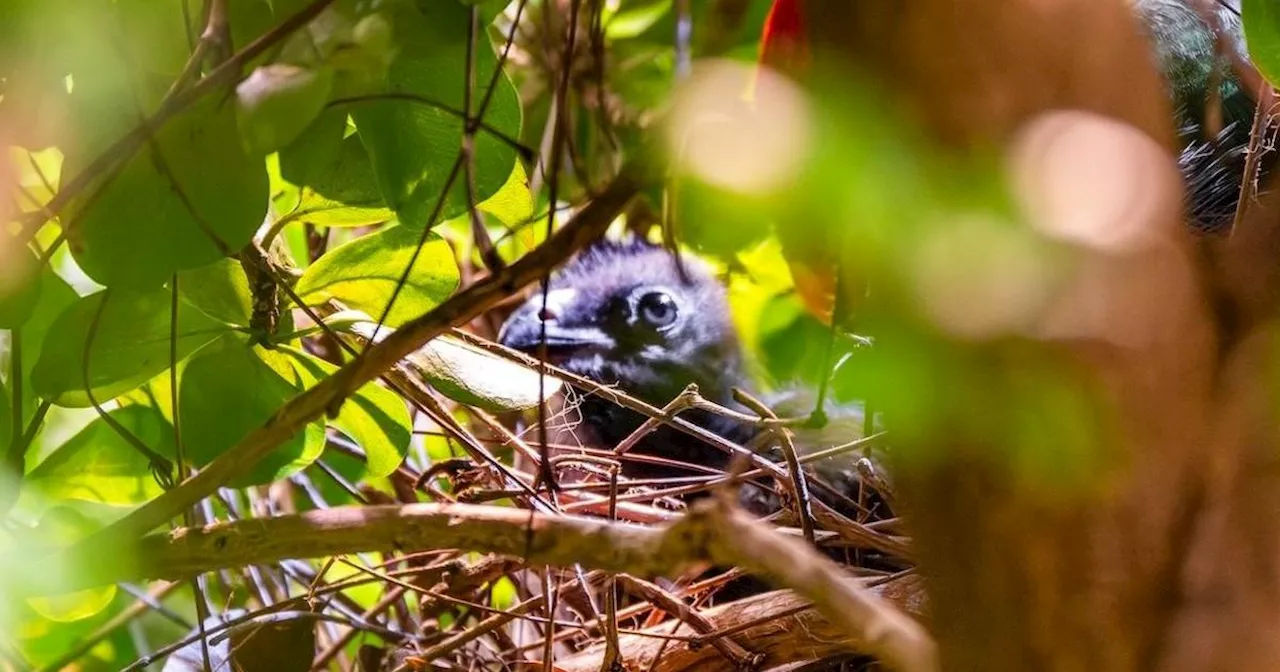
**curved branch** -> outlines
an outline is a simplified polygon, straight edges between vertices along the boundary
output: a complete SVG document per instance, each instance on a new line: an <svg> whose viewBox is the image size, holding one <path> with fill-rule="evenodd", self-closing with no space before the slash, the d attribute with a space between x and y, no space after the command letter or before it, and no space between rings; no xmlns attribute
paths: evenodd
<svg viewBox="0 0 1280 672"><path fill-rule="evenodd" d="M698 502L685 517L666 527L645 527L584 517L540 514L508 507L424 503L395 506L350 506L271 518L243 520L148 536L120 550L133 559L133 565L97 562L80 570L79 582L63 589L140 577L187 577L224 568L276 563L281 560L393 549L459 549L523 557L529 563L584 567L644 576L666 575L698 561L740 566L795 590L858 645L858 651L876 656L889 668L906 672L930 672L938 668L934 643L919 624L851 578L843 569L808 545L744 514L717 497Z"/></svg>

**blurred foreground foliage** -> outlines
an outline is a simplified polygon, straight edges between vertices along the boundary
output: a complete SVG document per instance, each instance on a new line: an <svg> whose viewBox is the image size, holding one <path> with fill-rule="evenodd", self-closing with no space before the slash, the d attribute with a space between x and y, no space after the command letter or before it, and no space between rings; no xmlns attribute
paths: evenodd
<svg viewBox="0 0 1280 672"><path fill-rule="evenodd" d="M755 74L756 41L770 2L636 0L584 3L579 44L565 56L560 46L569 3L444 0L229 0L222 32L208 36L203 3L180 0L18 0L0 4L0 136L6 150L0 206L0 334L0 510L6 521L0 551L28 552L81 537L158 495L190 467L201 468L352 356L316 324L351 333L343 308L395 327L432 309L484 269L474 221L508 263L543 242L552 208L559 223L611 178L622 158L647 152L660 136L673 169L666 184L635 203L615 228L650 235L666 219L680 243L715 260L729 283L737 325L762 388L829 383L838 400L869 399L905 433L1002 436L1003 458L1046 483L1082 482L1107 419L1091 406L1090 382L1029 359L1022 373L1000 381L982 377L985 359L1003 354L951 347L972 338L1014 344L1075 262L1072 247L1028 228L1007 184L1001 155L959 159L928 147L870 85L813 99L778 76ZM208 505L202 516L247 516L273 481L290 480L314 491L300 506L344 504L392 487L387 478L407 456L421 467L454 454L446 439L419 432L405 403L382 383L357 391L334 417L310 426ZM131 596L114 587L0 605L0 629L11 635L0 655L47 667L131 603ZM187 631L199 618L190 593L167 599L171 612L148 614L90 648L82 668L118 669ZM481 353L465 353L425 372L442 395L498 412L529 404L524 391L491 384L497 363ZM791 271L833 262L840 280L834 316L811 310L796 292ZM569 148L554 175L530 158L550 143L556 106L564 105ZM281 294L279 315L262 306L262 274L276 272L308 310ZM175 108L174 99L229 63L234 74L197 99ZM37 578L0 571L0 590L25 583ZM157 112L166 119L154 136L136 131ZM351 589L352 604L367 608L378 593ZM229 60L260 39L270 43L250 59ZM45 567L48 586L75 568ZM302 11L313 16L295 30L279 30ZM571 73L561 99L557 76L565 62ZM466 144L464 117L482 119ZM270 265L246 251L257 241Z"/></svg>

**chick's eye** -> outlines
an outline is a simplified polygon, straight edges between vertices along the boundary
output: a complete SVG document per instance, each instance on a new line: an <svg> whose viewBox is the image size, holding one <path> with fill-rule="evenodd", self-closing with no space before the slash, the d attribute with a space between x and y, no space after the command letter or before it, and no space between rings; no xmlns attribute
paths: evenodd
<svg viewBox="0 0 1280 672"><path fill-rule="evenodd" d="M651 292L642 296L636 304L638 316L646 323L655 328L666 328L675 322L678 311L677 305L670 295L663 292Z"/></svg>

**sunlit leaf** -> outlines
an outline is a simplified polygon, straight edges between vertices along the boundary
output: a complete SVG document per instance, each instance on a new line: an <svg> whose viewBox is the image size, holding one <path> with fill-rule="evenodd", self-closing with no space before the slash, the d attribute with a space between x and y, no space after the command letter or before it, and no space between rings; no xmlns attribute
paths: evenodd
<svg viewBox="0 0 1280 672"><path fill-rule="evenodd" d="M461 145L462 121L457 114L427 103L442 104L455 111L462 110L466 77L466 58L469 10L457 2L397 3L386 9L400 49L387 74L383 92L396 97L369 101L352 106L351 112L373 164L383 197L404 224L416 227L431 226L431 213L446 184ZM480 201L497 192L510 175L515 159L514 149L482 130L475 142L475 176ZM505 76L500 76L483 120L509 137L519 137L521 112L515 90ZM486 39L481 39L475 55L474 105L481 99L496 66L496 55ZM467 208L467 196L462 179L455 179L439 220L450 218Z"/></svg>
<svg viewBox="0 0 1280 672"><path fill-rule="evenodd" d="M179 411L186 453L197 466L208 464L268 420L281 406L300 392L300 388L286 381L260 358L254 348L235 339L225 339L220 343L201 351L187 364L180 382ZM323 448L323 443L307 441L304 432L299 432L274 450L247 475L232 482L235 487L267 483L295 473L315 460Z"/></svg>
<svg viewBox="0 0 1280 672"><path fill-rule="evenodd" d="M523 165L517 160L506 183L492 196L479 204L479 209L495 217L508 227L522 224L534 216L534 202Z"/></svg>
<svg viewBox="0 0 1280 672"><path fill-rule="evenodd" d="M89 406L91 401L85 391L86 378L96 400L103 402L140 385L170 366L171 292L166 287L144 292L108 290L78 300L62 313L47 333L31 379L38 394L65 406ZM177 355L180 360L228 331L228 327L213 320L183 302L178 302ZM88 376L85 375L85 346L95 319L97 324L89 354Z"/></svg>
<svg viewBox="0 0 1280 672"><path fill-rule="evenodd" d="M333 249L308 268L295 287L296 292L308 303L318 303L330 298L335 298L376 318L381 315L391 298L397 283L409 265L422 233L401 225L392 225ZM430 234L388 316L385 324L397 326L428 311L452 294L459 282L458 269L450 246L438 236Z"/></svg>
<svg viewBox="0 0 1280 672"><path fill-rule="evenodd" d="M205 266L180 273L178 287L181 298L213 319L230 324L244 326L249 324L253 307L253 299L243 267L234 259L224 258Z"/></svg>
<svg viewBox="0 0 1280 672"><path fill-rule="evenodd" d="M411 419L404 401L389 390L375 383L370 383L361 387L344 402L337 416L330 423L360 445L367 457L367 467L362 477L383 477L394 471L400 464L409 447L412 437ZM308 388L337 371L337 366L302 352L289 351L295 368L302 378L303 385Z"/></svg>
<svg viewBox="0 0 1280 672"><path fill-rule="evenodd" d="M147 146L104 183L91 199L82 201L67 230L68 242L76 260L88 275L103 285L145 289L161 285L175 272L204 266L243 247L262 223L268 204L268 181L263 162L249 157L240 144L233 110L210 99L196 105L169 121Z"/></svg>
<svg viewBox="0 0 1280 672"><path fill-rule="evenodd" d="M91 423L41 462L27 477L28 484L51 498L76 499L118 505L141 504L164 492L152 474L150 460L100 417ZM141 405L129 405L109 412L109 416L153 451L171 458L174 454L173 429L157 409Z"/></svg>

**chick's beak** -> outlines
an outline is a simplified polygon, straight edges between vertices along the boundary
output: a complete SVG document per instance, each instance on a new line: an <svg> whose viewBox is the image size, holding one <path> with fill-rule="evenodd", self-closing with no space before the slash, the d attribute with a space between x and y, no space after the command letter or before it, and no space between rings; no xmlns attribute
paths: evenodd
<svg viewBox="0 0 1280 672"><path fill-rule="evenodd" d="M613 339L597 326L589 324L574 324L562 319L576 294L571 288L549 291L544 309L542 294L536 294L510 316L500 331L498 339L504 346L535 355L544 341L549 354L566 355L588 350L606 350L614 346Z"/></svg>

